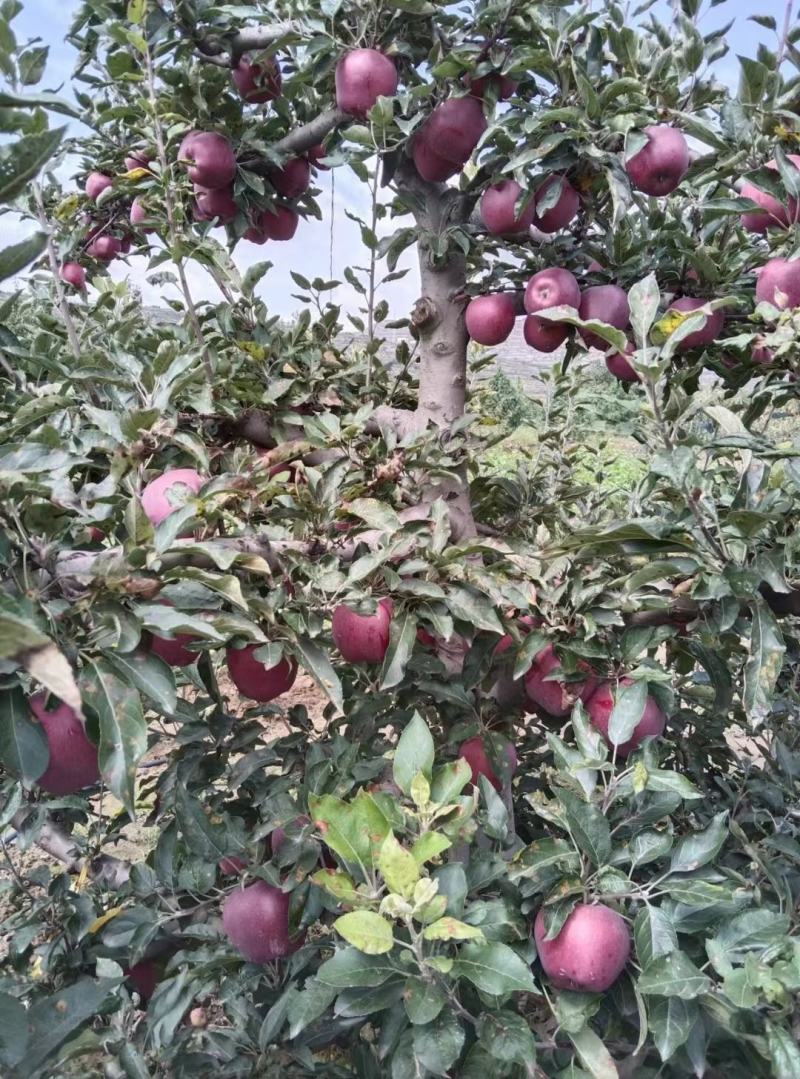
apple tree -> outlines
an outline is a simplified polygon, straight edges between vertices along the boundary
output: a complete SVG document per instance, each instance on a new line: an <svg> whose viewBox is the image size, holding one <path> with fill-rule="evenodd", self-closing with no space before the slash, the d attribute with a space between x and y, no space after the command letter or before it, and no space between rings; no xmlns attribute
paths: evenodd
<svg viewBox="0 0 800 1079"><path fill-rule="evenodd" d="M800 28L754 11L757 59L740 58L736 91L720 79L727 30L704 32L700 0L662 6L495 0L445 6L422 0L236 5L174 0L88 0L75 10L73 104L25 91L36 45L16 46L8 26L17 4L0 8L9 123L42 140L49 109L74 110L81 124L45 139L52 156L1 190L39 229L33 272L2 303L0 790L6 953L0 983L0 1056L5 1074L143 1076L570 1077L800 1076L800 831L798 464L800 137ZM552 357L535 445L504 472L488 464L500 435L484 414L481 374L520 320L527 345ZM606 431L578 429L576 404L587 370L599 365L627 388L643 469L630 488L609 493L600 476ZM292 270L301 242L327 264L330 208L320 192L338 176L363 186L359 250L341 282ZM166 311L150 312L119 268L129 257L161 292ZM420 293L410 310L389 310L392 287L413 265ZM281 322L269 304L271 289L295 289L297 317ZM335 297L345 282L358 301L344 310ZM388 330L406 331L390 357Z"/></svg>

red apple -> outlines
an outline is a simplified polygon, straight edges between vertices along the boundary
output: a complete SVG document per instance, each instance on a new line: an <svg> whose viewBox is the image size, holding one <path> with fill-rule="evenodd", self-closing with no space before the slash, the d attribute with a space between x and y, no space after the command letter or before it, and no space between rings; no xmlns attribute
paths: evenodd
<svg viewBox="0 0 800 1079"><path fill-rule="evenodd" d="M252 63L248 57L242 56L239 60L237 65L232 71L232 79L241 97L248 103L263 103L271 101L280 96L281 92L282 81L280 69L276 61L271 57L263 60L258 63Z"/></svg>
<svg viewBox="0 0 800 1079"><path fill-rule="evenodd" d="M767 302L776 307L792 309L800 307L800 259L773 258L756 271L758 277L755 293L758 302Z"/></svg>
<svg viewBox="0 0 800 1079"><path fill-rule="evenodd" d="M625 353L616 353L606 357L605 361L608 371L619 380L625 382L639 382L641 379L626 357L636 351L633 343L629 342L626 347Z"/></svg>
<svg viewBox="0 0 800 1079"><path fill-rule="evenodd" d="M113 186L113 179L107 174L95 171L88 175L85 185L85 192L88 198L95 201L99 198L103 191Z"/></svg>
<svg viewBox="0 0 800 1079"><path fill-rule="evenodd" d="M575 699L586 701L597 687L597 681L587 663L580 661L578 667L587 675L583 681L563 682L547 677L560 667L560 661L552 644L549 644L536 655L531 666L524 676L526 693L529 700L549 715L555 717L565 717L571 712Z"/></svg>
<svg viewBox="0 0 800 1079"><path fill-rule="evenodd" d="M744 182L740 194L758 204L763 209L746 213L741 216L741 223L746 230L755 233L765 233L770 229L786 227L797 222L800 209L800 201L789 195L785 204L768 193L761 190L751 182ZM800 168L800 155L789 154L788 158L796 168ZM777 163L773 160L767 163L767 168L777 171Z"/></svg>
<svg viewBox="0 0 800 1079"><path fill-rule="evenodd" d="M398 83L398 75L394 63L385 54L373 49L356 49L346 54L338 63L335 70L335 81L336 103L339 109L354 115L364 117L375 104L379 96L392 97L396 94Z"/></svg>
<svg viewBox="0 0 800 1079"><path fill-rule="evenodd" d="M432 146L424 128L416 134L412 142L412 157L417 171L422 178L429 182L443 182L460 172L460 165L447 160L439 155Z"/></svg>
<svg viewBox="0 0 800 1079"><path fill-rule="evenodd" d="M222 225L232 222L235 218L239 209L232 192L232 188L206 189L195 186L196 197L193 207L193 218L198 221L210 221L215 220Z"/></svg>
<svg viewBox="0 0 800 1079"><path fill-rule="evenodd" d="M125 170L129 172L141 169L149 169L151 157L149 150L136 151L124 158L124 164Z"/></svg>
<svg viewBox="0 0 800 1079"><path fill-rule="evenodd" d="M576 278L567 270L560 268L548 268L540 271L532 276L527 283L524 300L525 311L532 313L564 305L578 309L580 304L580 290Z"/></svg>
<svg viewBox="0 0 800 1079"><path fill-rule="evenodd" d="M719 335L723 327L725 318L723 310L716 310L708 315L704 327L690 334L678 343L678 350L682 352L690 349L704 347L712 343ZM688 297L681 297L671 302L668 311L693 312L703 307L709 301L698 298Z"/></svg>
<svg viewBox="0 0 800 1079"><path fill-rule="evenodd" d="M541 964L551 984L557 988L581 992L603 992L609 989L625 968L630 954L630 935L626 922L617 912L601 904L578 904L569 915L557 936L552 940L545 940L544 914L541 908L537 914L534 926L534 937Z"/></svg>
<svg viewBox="0 0 800 1079"><path fill-rule="evenodd" d="M67 262L62 265L59 272L60 279L77 289L81 290L85 288L86 276L85 269L77 263L73 262Z"/></svg>
<svg viewBox="0 0 800 1079"><path fill-rule="evenodd" d="M390 627L393 611L393 604L390 598L383 598L378 603L375 613L370 615L361 615L343 603L335 608L332 619L332 632L334 643L345 660L351 663L378 663L382 662L388 648L390 636Z"/></svg>
<svg viewBox="0 0 800 1079"><path fill-rule="evenodd" d="M157 526L173 512L183 507L202 487L206 482L206 478L193 469L170 469L148 483L142 491L140 499L143 511L153 525Z"/></svg>
<svg viewBox="0 0 800 1079"><path fill-rule="evenodd" d="M254 657L254 653L263 645L256 643L237 649L232 647L226 648L226 659L231 680L243 696L262 703L269 702L291 689L297 676L297 663L293 658L284 656L275 666L269 667Z"/></svg>
<svg viewBox="0 0 800 1079"><path fill-rule="evenodd" d="M434 108L423 129L425 138L438 157L462 166L471 156L481 136L486 129L487 124L482 105L476 98L466 96L446 100Z"/></svg>
<svg viewBox="0 0 800 1079"><path fill-rule="evenodd" d="M306 156L310 164L313 168L325 171L329 171L331 167L320 162L327 156L327 152L323 144L320 143L313 146L306 152Z"/></svg>
<svg viewBox="0 0 800 1079"><path fill-rule="evenodd" d="M751 354L751 362L766 366L771 365L774 359L774 354L773 350L766 346L761 339L757 339L756 343L752 349Z"/></svg>
<svg viewBox="0 0 800 1079"><path fill-rule="evenodd" d="M112 260L122 251L122 246L121 242L117 237L106 234L102 234L97 236L89 242L85 250L87 255L98 260L107 262Z"/></svg>
<svg viewBox="0 0 800 1079"><path fill-rule="evenodd" d="M534 219L535 211L534 201L530 200L524 210L517 214L516 207L523 193L522 188L515 180L505 180L486 189L481 198L480 205L480 216L485 227L492 235L507 235L527 232Z"/></svg>
<svg viewBox="0 0 800 1079"><path fill-rule="evenodd" d="M600 321L621 330L626 329L630 321L630 308L626 292L616 284L592 286L584 290L581 295L579 314L582 319ZM602 338L590 332L583 331L581 335L587 346L605 351L609 346Z"/></svg>
<svg viewBox="0 0 800 1079"><path fill-rule="evenodd" d="M29 703L32 714L42 725L49 749L49 762L45 771L36 781L38 786L52 794L59 796L73 794L88 786L96 783L100 778L97 747L89 740L82 722L70 706L60 701L53 710L46 710L47 694L43 692L31 697Z"/></svg>
<svg viewBox="0 0 800 1079"><path fill-rule="evenodd" d="M187 172L190 179L197 187L209 190L229 187L235 178L237 165L235 156L230 141L223 135L216 132L207 132L193 131L185 136L178 150L178 159L187 166Z"/></svg>
<svg viewBox="0 0 800 1079"><path fill-rule="evenodd" d="M689 148L685 138L679 130L667 125L655 125L644 128L644 133L648 138L647 144L639 151L626 161L625 167L632 184L635 188L650 196L661 196L668 195L677 188L687 171L690 163Z"/></svg>
<svg viewBox="0 0 800 1079"><path fill-rule="evenodd" d="M495 293L476 297L471 300L466 309L465 320L468 333L473 340L484 345L491 346L499 344L506 340L513 330L516 316L514 299L508 293Z"/></svg>
<svg viewBox="0 0 800 1079"><path fill-rule="evenodd" d="M304 932L293 938L289 934L289 917L290 895L260 880L243 888L238 888L228 895L223 905L222 920L224 930L231 944L250 962L263 964L292 954L301 946L305 938Z"/></svg>
<svg viewBox="0 0 800 1079"><path fill-rule="evenodd" d="M248 862L244 859L238 856L227 856L219 860L218 865L219 871L224 875L231 876L235 875L240 876L248 866Z"/></svg>
<svg viewBox="0 0 800 1079"><path fill-rule="evenodd" d="M540 318L535 315L528 315L525 319L523 326L523 336L528 345L539 352L550 353L561 347L570 335L570 327L565 324L551 322Z"/></svg>
<svg viewBox="0 0 800 1079"><path fill-rule="evenodd" d="M277 206L274 211L265 210L261 215L259 222L261 228L267 239L278 241L287 241L293 238L297 229L299 221L299 216L293 209L283 206Z"/></svg>
<svg viewBox="0 0 800 1079"><path fill-rule="evenodd" d="M537 190L534 196L534 212L533 225L542 232L550 234L560 230L572 221L577 214L580 207L580 199L578 193L564 177L555 175L548 178ZM560 191L556 203L548 209L541 211L540 207L548 193L552 191L554 185L560 185Z"/></svg>
<svg viewBox="0 0 800 1079"><path fill-rule="evenodd" d="M466 80L471 96L482 99L485 97L490 86L496 89L497 100L507 100L516 92L518 83L508 76L495 72L490 72L489 74L475 78L467 78Z"/></svg>
<svg viewBox="0 0 800 1079"><path fill-rule="evenodd" d="M666 724L666 717L652 697L648 695L642 717L633 732L630 739L617 747L617 756L623 758L639 746L646 737L663 735ZM600 684L586 702L586 708L591 722L611 746L608 734L610 717L614 707L614 696L615 686L609 682ZM632 679L624 678L619 681L620 686L631 685Z"/></svg>
<svg viewBox="0 0 800 1079"><path fill-rule="evenodd" d="M458 756L465 759L472 769L472 783L477 786L481 775L485 776L496 790L501 790L502 782L494 771L481 736L476 736L462 743ZM518 758L515 747L509 742L506 749L511 775L517 770Z"/></svg>
<svg viewBox="0 0 800 1079"><path fill-rule="evenodd" d="M311 178L311 167L307 159L303 157L290 159L282 168L277 168L269 170L269 179L278 194L289 199L297 199L309 189Z"/></svg>
<svg viewBox="0 0 800 1079"><path fill-rule="evenodd" d="M124 970L127 978L141 998L143 1003L147 1002L153 994L160 979L161 972L159 967L153 960L145 959Z"/></svg>
<svg viewBox="0 0 800 1079"><path fill-rule="evenodd" d="M150 651L169 665L175 667L187 666L195 662L198 658L198 653L185 647L198 639L196 635L178 633L171 639L151 635L150 646Z"/></svg>
<svg viewBox="0 0 800 1079"><path fill-rule="evenodd" d="M539 627L542 624L540 619L531 615L521 615L516 621L522 635L526 636L531 629ZM506 633L500 639L494 650L494 656L497 657L505 653L514 643L514 639L510 633Z"/></svg>
<svg viewBox="0 0 800 1079"><path fill-rule="evenodd" d="M132 227L136 228L145 233L150 233L156 231L156 226L153 222L152 214L148 210L141 196L137 196L133 201L131 205L129 221Z"/></svg>

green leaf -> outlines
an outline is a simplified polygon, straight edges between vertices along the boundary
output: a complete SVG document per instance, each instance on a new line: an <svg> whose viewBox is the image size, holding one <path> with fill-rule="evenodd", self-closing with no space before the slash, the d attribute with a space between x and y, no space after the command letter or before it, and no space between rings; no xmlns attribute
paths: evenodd
<svg viewBox="0 0 800 1079"><path fill-rule="evenodd" d="M434 744L430 731L419 713L415 712L398 740L393 763L393 777L396 784L406 794L410 793L412 781L420 771L430 781L434 758Z"/></svg>
<svg viewBox="0 0 800 1079"><path fill-rule="evenodd" d="M471 586L463 585L451 585L447 594L447 604L451 612L456 619L466 622L477 629L482 629L490 633L503 634L504 630L495 610L493 602L486 594Z"/></svg>
<svg viewBox="0 0 800 1079"><path fill-rule="evenodd" d="M609 860L611 850L610 827L606 818L594 805L583 802L568 792L560 789L555 792L563 808L565 818L572 836L581 851L589 857L598 868Z"/></svg>
<svg viewBox="0 0 800 1079"><path fill-rule="evenodd" d="M383 842L378 859L378 868L390 891L408 899L412 896L416 884L420 877L418 865L412 853L404 848L390 831Z"/></svg>
<svg viewBox="0 0 800 1079"><path fill-rule="evenodd" d="M154 654L142 651L127 653L106 653L106 659L122 678L132 684L143 693L163 712L170 716L174 713L177 705L177 695L174 676L171 668Z"/></svg>
<svg viewBox="0 0 800 1079"><path fill-rule="evenodd" d="M429 982L417 977L410 977L406 983L403 997L406 1013L411 1024L427 1024L437 1017L446 1003L446 996L441 987L435 982Z"/></svg>
<svg viewBox="0 0 800 1079"><path fill-rule="evenodd" d="M54 94L46 93L29 94L25 95L12 92L4 88L0 93L0 109L17 107L24 108L41 108L79 119L80 113L75 106L65 101Z"/></svg>
<svg viewBox="0 0 800 1079"><path fill-rule="evenodd" d="M309 810L325 844L346 861L369 871L376 865L382 843L390 831L390 824L377 802L368 792L361 790L350 804L329 795L309 798Z"/></svg>
<svg viewBox="0 0 800 1079"><path fill-rule="evenodd" d="M642 719L647 701L648 690L647 683L642 680L635 680L631 684L618 687L614 700L614 706L609 719L608 735L612 744L618 746L630 740L636 727Z"/></svg>
<svg viewBox="0 0 800 1079"><path fill-rule="evenodd" d="M760 724L770 714L775 686L782 667L786 648L777 621L766 603L760 600L751 602L752 620L749 647L749 657L745 665L743 701L746 713L753 724Z"/></svg>
<svg viewBox="0 0 800 1079"><path fill-rule="evenodd" d="M418 866L422 866L426 862L434 859L451 847L452 841L441 833L429 831L425 833L416 840L411 849L411 853Z"/></svg>
<svg viewBox="0 0 800 1079"><path fill-rule="evenodd" d="M42 253L46 244L46 234L37 232L18 243L7 247L0 252L0 281L4 280L17 274Z"/></svg>
<svg viewBox="0 0 800 1079"><path fill-rule="evenodd" d="M461 793L467 783L471 781L471 769L468 763L464 758L458 757L454 762L450 762L435 771L431 785L430 797L433 802L444 805L452 803Z"/></svg>
<svg viewBox="0 0 800 1079"><path fill-rule="evenodd" d="M23 191L30 180L37 176L39 172L56 151L66 130L65 126L29 135L14 142L0 146L0 203L8 203Z"/></svg>
<svg viewBox="0 0 800 1079"><path fill-rule="evenodd" d="M382 665L379 689L384 690L397 686L403 679L407 664L411 656L416 639L417 623L416 615L411 611L405 610L392 619L390 626L390 642Z"/></svg>
<svg viewBox="0 0 800 1079"><path fill-rule="evenodd" d="M453 974L467 979L483 992L495 996L500 996L512 992L537 992L530 968L508 945L498 942L484 944L466 944L461 947L453 966Z"/></svg>
<svg viewBox="0 0 800 1079"><path fill-rule="evenodd" d="M477 1029L481 1045L493 1059L505 1063L517 1063L525 1065L534 1060L536 1053L534 1037L525 1019L520 1015L509 1010L484 1012L480 1015Z"/></svg>
<svg viewBox="0 0 800 1079"><path fill-rule="evenodd" d="M393 508L377 499L358 498L349 502L347 509L349 514L359 517L370 527L393 533L399 531L402 527L402 522Z"/></svg>
<svg viewBox="0 0 800 1079"><path fill-rule="evenodd" d="M447 1008L428 1024L414 1026L413 1031L414 1054L418 1062L430 1073L437 1076L447 1076L460 1055L465 1041L465 1032L454 1011Z"/></svg>
<svg viewBox="0 0 800 1079"><path fill-rule="evenodd" d="M338 675L330 663L327 652L320 647L316 642L303 638L298 638L295 645L301 663L334 705L340 714L343 710L343 693L341 683Z"/></svg>
<svg viewBox="0 0 800 1079"><path fill-rule="evenodd" d="M648 1009L648 1021L655 1045L663 1062L669 1060L680 1047L685 1044L699 1014L699 1007L695 1001L682 999L677 996L653 1001Z"/></svg>
<svg viewBox="0 0 800 1079"><path fill-rule="evenodd" d="M641 994L668 997L676 997L686 1000L694 999L709 991L711 987L711 980L701 971L694 964L684 952L675 950L646 964L636 983Z"/></svg>
<svg viewBox="0 0 800 1079"><path fill-rule="evenodd" d="M613 1059L598 1035L588 1025L576 1032L567 1032L574 1047L580 1063L594 1079L619 1079L619 1074Z"/></svg>
<svg viewBox="0 0 800 1079"><path fill-rule="evenodd" d="M480 929L450 917L446 916L439 919L426 927L423 932L423 937L428 940L475 940L481 942L485 942L484 933Z"/></svg>
<svg viewBox="0 0 800 1079"><path fill-rule="evenodd" d="M290 1022L288 1034L289 1038L293 1039L303 1030L326 1012L339 992L339 988L326 984L318 977L307 981L302 992L298 992L290 1002L290 1007L288 1011ZM367 957L361 955L361 960L366 961ZM358 955L353 949L346 949ZM333 963L337 956L328 962ZM346 954L343 952L336 955Z"/></svg>
<svg viewBox="0 0 800 1079"><path fill-rule="evenodd" d="M334 922L334 928L351 944L366 955L378 955L390 952L394 945L393 931L391 923L376 913L364 910L351 912L341 916Z"/></svg>
<svg viewBox="0 0 800 1079"><path fill-rule="evenodd" d="M376 986L383 984L388 978L397 974L397 968L386 960L368 955L353 946L336 952L333 957L322 964L317 971L316 978L318 982L336 989Z"/></svg>
<svg viewBox="0 0 800 1079"><path fill-rule="evenodd" d="M0 762L13 774L20 777L28 787L46 771L49 761L49 751L48 742L43 728L32 716L26 695L21 687L17 686L0 692Z"/></svg>
<svg viewBox="0 0 800 1079"><path fill-rule="evenodd" d="M181 834L192 851L205 861L215 863L230 853L229 828L224 820L213 820L202 804L187 790L184 782L178 781L175 787L175 810L176 818Z"/></svg>
<svg viewBox="0 0 800 1079"><path fill-rule="evenodd" d="M645 967L657 958L665 956L678 949L678 941L677 932L672 922L665 912L656 907L646 906L639 911L634 922L634 939L636 954L640 964Z"/></svg>
<svg viewBox="0 0 800 1079"><path fill-rule="evenodd" d="M718 813L703 831L684 837L677 842L673 851L670 864L670 872L686 872L693 871L711 861L715 858L728 836L728 810Z"/></svg>
<svg viewBox="0 0 800 1079"><path fill-rule="evenodd" d="M15 997L3 992L0 995L0 1063L7 1068L13 1068L16 1064L20 1063L25 1055L28 1044L27 1011L23 1005Z"/></svg>
<svg viewBox="0 0 800 1079"><path fill-rule="evenodd" d="M633 868L640 866L665 857L671 849L673 841L672 835L668 832L658 832L649 830L640 832L632 838L628 848Z"/></svg>
<svg viewBox="0 0 800 1079"><path fill-rule="evenodd" d="M312 875L312 879L315 884L323 889L341 903L356 905L365 901L363 896L357 892L354 883L350 877L339 870L329 869L320 869Z"/></svg>
<svg viewBox="0 0 800 1079"><path fill-rule="evenodd" d="M24 1062L26 1075L33 1075L50 1058L66 1039L74 1035L78 1029L97 1015L112 989L120 983L118 979L97 979L82 977L62 990L36 1002L27 1012L27 1024L29 1043Z"/></svg>
<svg viewBox="0 0 800 1079"><path fill-rule="evenodd" d="M792 1034L784 1027L780 1027L773 1023L769 1023L767 1030L767 1041L770 1059L773 1069L773 1079L800 1079L800 1048Z"/></svg>
<svg viewBox="0 0 800 1079"><path fill-rule="evenodd" d="M98 716L100 725L99 758L100 770L110 790L123 804L131 817L135 817L135 785L137 766L147 748L147 728L138 691L121 680L105 660L97 659L87 661L81 682L85 702Z"/></svg>

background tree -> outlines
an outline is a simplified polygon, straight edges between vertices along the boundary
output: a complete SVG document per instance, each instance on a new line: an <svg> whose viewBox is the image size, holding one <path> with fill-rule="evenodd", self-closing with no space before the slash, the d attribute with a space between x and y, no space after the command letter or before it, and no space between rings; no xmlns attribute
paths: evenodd
<svg viewBox="0 0 800 1079"><path fill-rule="evenodd" d="M274 4L267 10L133 1L83 5L70 35L80 52L74 93L86 131L67 142L41 186L8 191L49 237L48 261L3 305L2 672L3 849L10 868L9 950L0 991L0 1059L11 1075L63 1074L71 1058L112 1075L570 1076L798 1075L798 813L796 566L797 440L777 435L772 413L795 404L799 307L796 27L756 15L766 39L733 95L714 75L726 36L700 31L700 3L684 0L670 20L613 5L484 3ZM360 223L366 258L345 276L364 301L363 345L346 345L332 281L293 274L303 312L282 326L257 289L271 263L238 272L235 256L249 243L290 261L298 216L323 218L313 175L347 166L371 191L371 217ZM535 449L510 473L485 468L497 434L476 412L486 394L472 379L467 338L494 347L524 315L526 340L544 352L567 346L543 402ZM591 345L624 385L644 464L626 489L607 497L585 468L598 440L586 418L583 357ZM144 253L176 319L149 319L133 292L104 271L129 251ZM419 254L420 299L393 322L382 294L407 247ZM291 693L301 666L329 700L321 723ZM217 282L219 302L198 302L191 292L195 264ZM66 865L25 869L17 852L35 843ZM390 364L381 343L392 325L410 330ZM13 83L26 64L9 39L4 67ZM78 192L55 180L79 155Z"/></svg>

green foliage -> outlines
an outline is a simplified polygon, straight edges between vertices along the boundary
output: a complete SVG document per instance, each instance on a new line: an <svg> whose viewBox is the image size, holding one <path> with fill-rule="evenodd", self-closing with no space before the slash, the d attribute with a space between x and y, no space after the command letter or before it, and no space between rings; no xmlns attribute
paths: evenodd
<svg viewBox="0 0 800 1079"><path fill-rule="evenodd" d="M797 88L765 45L733 95L708 73L725 39L699 30L692 0L666 26L651 12L637 29L616 4L444 7L411 0L381 6L281 2L260 8L87 3L75 16L82 165L115 178L97 204L47 178L42 199L59 255L88 264L93 289L56 309L50 274L38 272L0 307L0 567L0 826L14 874L5 878L7 957L0 979L0 1064L15 1079L62 1075L95 1059L108 1074L243 1077L570 1077L796 1076L800 940L797 534L800 439L772 415L796 415L800 312L754 304L752 268L793 251L794 231L746 235L733 182L777 154L782 170L765 180L782 198L797 180L777 150L797 142ZM268 168L284 161L280 140L332 104L334 63L344 48L368 41L393 49L402 89L326 135L326 159L384 194L359 226L367 255L345 275L373 332L363 348L347 346L333 282L293 275L302 313L286 326L268 308L267 261L241 276L232 255L256 212L276 205ZM570 267L584 286L615 281L628 291L638 382L621 389L599 365L586 367L577 333L535 403L502 376L468 388L465 415L398 434L378 405L444 407L446 363L461 348L460 307L471 292L520 287L544 265ZM476 159L445 192L418 186L405 150L437 98L497 69L518 80L517 96L501 110L487 91L488 127ZM622 914L632 938L631 962L604 994L559 989L537 955L531 927L539 910L553 940L578 903L601 903ZM469 222L487 184L512 174L530 191L551 173L568 173L583 195L579 220L538 242L484 236ZM25 704L42 689L71 704L98 752L101 785L52 797L36 785L51 752ZM180 290L173 319L151 320L126 282L113 282L85 250L93 228L124 238L134 194L155 206L161 240L134 235L154 281ZM194 194L176 149L192 128L226 131L237 150L236 215L224 235L190 218ZM248 21L292 20L267 45L283 62L284 97L266 107L241 104L223 64L200 59L197 42L222 46ZM693 136L702 151L674 196L655 201L632 189L622 163L646 124L667 117ZM267 964L246 962L221 921L228 895L258 881L289 895L284 929L298 950ZM419 303L392 365L382 363L381 335L392 320L377 292L413 243L431 280L462 275L437 312ZM258 702L233 693L225 649L251 643L266 666L296 661L321 692L310 715L305 694ZM38 80L44 58L37 44L15 53L11 33L0 34L0 60L13 85L0 99L38 149L54 140L40 120L52 97L17 92ZM383 597L394 607L383 663L346 664L332 642L331 615L342 602L370 615ZM195 498L154 527L141 509L142 488L169 468L196 468L206 480ZM730 308L724 344L679 350L706 316L665 317L670 296L689 288ZM562 715L536 707L522 680L550 645ZM590 686L622 679L606 740L592 722ZM621 754L649 696L668 719L665 733ZM202 266L220 286L220 302L194 302L185 270ZM474 776L459 747L480 735L492 775ZM187 645L192 662L173 667L158 657L154 638ZM158 152L151 169L124 169L130 148ZM308 219L324 215L313 189L293 203ZM18 857L39 842L64 868ZM773 350L770 366L752 361L753 345ZM780 48L787 68L798 65L793 39ZM23 192L18 205L38 219L37 199ZM452 314L450 338L432 337ZM139 963L156 984L141 988Z"/></svg>

